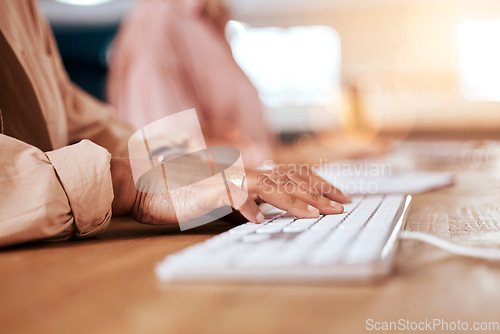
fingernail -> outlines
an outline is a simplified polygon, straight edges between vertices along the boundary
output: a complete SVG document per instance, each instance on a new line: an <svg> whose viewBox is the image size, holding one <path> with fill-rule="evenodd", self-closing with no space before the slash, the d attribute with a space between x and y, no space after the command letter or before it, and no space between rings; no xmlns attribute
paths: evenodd
<svg viewBox="0 0 500 334"><path fill-rule="evenodd" d="M343 205L339 203L332 201L331 200L330 204L332 207L338 210L343 210Z"/></svg>
<svg viewBox="0 0 500 334"><path fill-rule="evenodd" d="M319 215L319 210L314 207L310 205L308 205L308 211L316 217L320 216Z"/></svg>
<svg viewBox="0 0 500 334"><path fill-rule="evenodd" d="M260 211L256 217L257 223L261 223L265 220L263 219L265 218L263 213L261 212Z"/></svg>

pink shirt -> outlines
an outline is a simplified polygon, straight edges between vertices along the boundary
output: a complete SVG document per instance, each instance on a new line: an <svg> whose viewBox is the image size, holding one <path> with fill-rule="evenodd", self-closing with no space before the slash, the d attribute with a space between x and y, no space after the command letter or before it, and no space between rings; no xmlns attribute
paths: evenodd
<svg viewBox="0 0 500 334"><path fill-rule="evenodd" d="M223 143L236 146L241 150L246 167L254 167L260 165L266 158L270 158L270 147L271 137L263 113L263 108L256 90L233 59L230 47L224 36L224 26L227 21L221 10L214 14L214 1L198 0L150 0L138 2L137 6L123 22L113 48L108 85L108 98L115 107L118 115L138 128L160 119L168 115L195 107L208 144Z"/></svg>
<svg viewBox="0 0 500 334"><path fill-rule="evenodd" d="M113 192L110 170L110 155L126 156L127 140L132 133L131 128L111 115L109 107L95 100L71 83L64 69L50 28L38 9L36 0L6 0L0 2L0 113L1 117L0 152L0 247L28 241L92 236L104 230L110 221Z"/></svg>

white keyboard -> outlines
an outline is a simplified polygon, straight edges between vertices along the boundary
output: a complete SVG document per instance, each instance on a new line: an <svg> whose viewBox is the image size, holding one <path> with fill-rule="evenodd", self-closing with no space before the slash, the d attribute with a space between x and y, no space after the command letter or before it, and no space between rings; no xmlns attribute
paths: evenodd
<svg viewBox="0 0 500 334"><path fill-rule="evenodd" d="M161 281L321 281L348 280L369 280L388 275L391 270L399 232L403 229L412 196L400 195L388 195L386 196L360 196L353 198L353 202L344 206L346 211L342 214L321 216L316 219L297 219L282 211L268 205L264 210L267 219L261 224L247 223L233 228L202 243L189 247L182 251L166 257L156 268L157 275Z"/></svg>

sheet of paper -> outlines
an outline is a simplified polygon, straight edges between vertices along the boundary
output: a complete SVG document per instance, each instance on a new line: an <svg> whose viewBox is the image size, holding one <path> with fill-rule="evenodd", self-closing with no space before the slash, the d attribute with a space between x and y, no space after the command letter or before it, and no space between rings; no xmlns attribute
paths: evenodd
<svg viewBox="0 0 500 334"><path fill-rule="evenodd" d="M399 171L386 164L345 162L341 163L329 164L316 168L316 172L324 179L334 185L342 191L352 195L361 194L367 195L372 194L387 194L396 193L415 194L424 192L449 185L453 183L453 173L447 172L419 172Z"/></svg>

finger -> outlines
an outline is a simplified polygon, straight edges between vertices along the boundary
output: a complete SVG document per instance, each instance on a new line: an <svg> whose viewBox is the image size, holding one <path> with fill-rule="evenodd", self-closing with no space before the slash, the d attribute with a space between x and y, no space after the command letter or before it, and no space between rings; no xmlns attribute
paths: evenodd
<svg viewBox="0 0 500 334"><path fill-rule="evenodd" d="M310 188L317 192L323 196L328 198L334 201L345 204L350 203L353 201L349 195L345 194L337 188L330 183L324 180L320 177L316 175L312 175L309 180Z"/></svg>
<svg viewBox="0 0 500 334"><path fill-rule="evenodd" d="M293 195L286 192L284 188L275 183L268 175L262 174L257 174L255 175L247 175L247 182L249 193L256 193L262 199L272 205L282 210L284 210L299 218L314 218L319 216L319 210Z"/></svg>
<svg viewBox="0 0 500 334"><path fill-rule="evenodd" d="M341 203L350 203L351 199L349 195L343 193L337 188L317 175L313 170L306 166L300 166L296 169L290 169L287 174L294 182L304 184L311 192L315 192L334 201Z"/></svg>
<svg viewBox="0 0 500 334"><path fill-rule="evenodd" d="M314 173L314 172L305 166L297 166L297 168L277 169L269 173L268 172L269 177L275 181L280 179L285 175L289 177L294 182L300 186L300 189L304 189L312 194L316 194L334 201L336 203L351 203L351 198L347 195L346 195L329 183L325 181ZM297 171L299 167L303 171Z"/></svg>
<svg viewBox="0 0 500 334"><path fill-rule="evenodd" d="M254 223L261 223L264 219L264 215L259 208L255 201L246 191L242 190L233 184L228 181L228 185L231 197L231 202L226 204L233 205L233 208L240 212L245 218Z"/></svg>
<svg viewBox="0 0 500 334"><path fill-rule="evenodd" d="M248 198L237 210L247 219L251 222L258 224L262 223L264 220L264 215L259 208L255 201L250 198Z"/></svg>
<svg viewBox="0 0 500 334"><path fill-rule="evenodd" d="M298 183L294 182L286 175L281 175L274 180L282 189L284 189L287 193L296 197L320 210L320 214L337 214L341 213L345 210L342 205L323 196L316 191L315 190L311 191L308 187L303 184L305 182Z"/></svg>

